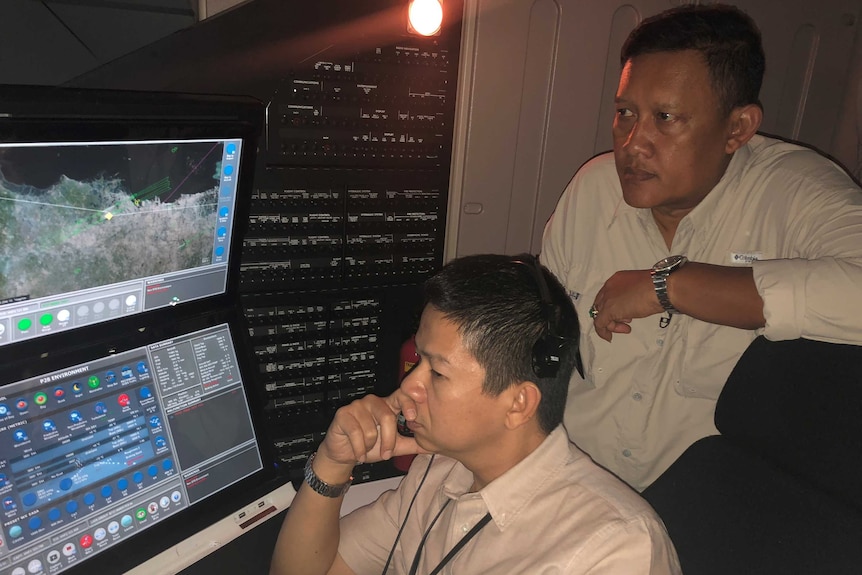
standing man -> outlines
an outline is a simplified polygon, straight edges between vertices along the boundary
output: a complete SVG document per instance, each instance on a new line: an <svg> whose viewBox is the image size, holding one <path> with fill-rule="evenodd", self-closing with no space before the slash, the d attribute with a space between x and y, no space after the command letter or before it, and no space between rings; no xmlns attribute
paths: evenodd
<svg viewBox="0 0 862 575"><path fill-rule="evenodd" d="M757 134L763 114L758 98L765 65L759 30L749 16L729 5L686 5L645 20L630 35L622 49L613 133L614 151L588 161L569 183L545 229L541 258L579 304L585 376L572 378L565 421L570 437L593 458L640 491L649 486L694 440L717 433L713 420L716 401L730 371L751 341L761 333L772 340L807 338L862 345L862 192L841 168L814 151Z"/></svg>
<svg viewBox="0 0 862 575"><path fill-rule="evenodd" d="M505 256L472 256L452 261L425 284L425 305L415 340L420 360L395 393L387 398L368 396L338 410L318 450L306 466L305 481L291 505L276 545L271 571L272 575L430 574L443 573L509 575L541 573L631 575L680 573L676 554L660 519L637 493L594 463L569 441L561 424L570 374L578 364L578 317L562 286L529 255L512 258ZM382 494L377 501L339 519L339 510L355 464L420 452L398 488ZM401 408L415 437L402 436L396 430L396 417Z"/></svg>

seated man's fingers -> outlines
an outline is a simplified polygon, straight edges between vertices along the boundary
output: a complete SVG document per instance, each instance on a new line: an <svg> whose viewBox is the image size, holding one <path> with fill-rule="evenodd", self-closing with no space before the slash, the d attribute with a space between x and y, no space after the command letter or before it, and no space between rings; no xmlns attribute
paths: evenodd
<svg viewBox="0 0 862 575"><path fill-rule="evenodd" d="M397 392L386 398L368 395L338 410L323 443L329 458L341 463L358 462L374 462L388 459L395 455L403 455L427 452L417 445L415 439L402 436L397 432L397 414L409 403L412 409L410 420L415 419L415 404L404 392Z"/></svg>
<svg viewBox="0 0 862 575"><path fill-rule="evenodd" d="M378 433L376 438L379 451L375 453L382 459L386 460L392 457L398 435L397 430L397 417L391 406L385 401L381 399L379 402L375 402L370 406L371 412L376 424L376 428Z"/></svg>
<svg viewBox="0 0 862 575"><path fill-rule="evenodd" d="M327 432L321 447L330 459L337 462L346 464L351 462L364 461L367 449L365 443L365 431L353 411L347 406L338 410Z"/></svg>
<svg viewBox="0 0 862 575"><path fill-rule="evenodd" d="M399 388L385 399L392 410L396 413L401 412L408 421L413 421L416 417L416 405L414 400L409 395Z"/></svg>

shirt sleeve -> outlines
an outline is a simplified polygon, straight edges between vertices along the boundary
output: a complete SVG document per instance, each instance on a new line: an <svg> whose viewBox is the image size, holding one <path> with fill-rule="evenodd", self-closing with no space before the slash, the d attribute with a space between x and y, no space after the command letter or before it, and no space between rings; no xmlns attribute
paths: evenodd
<svg viewBox="0 0 862 575"><path fill-rule="evenodd" d="M628 575L681 575L681 569L676 552L662 523L651 517L638 516L627 520L620 520L609 523L593 535L590 540L580 547L582 551L572 558L572 562L564 572L570 575L580 574L599 575L617 575L621 573Z"/></svg>
<svg viewBox="0 0 862 575"><path fill-rule="evenodd" d="M571 241L567 241L566 224L573 219L574 205L579 176L576 174L566 187L554 211L547 222L544 229L540 257L541 263L551 271L561 282L565 280L568 269L565 263L570 260L570 256L567 252L567 247L571 245Z"/></svg>
<svg viewBox="0 0 862 575"><path fill-rule="evenodd" d="M589 250L589 246L579 245L575 238L580 237L598 225L608 226L614 215L614 205L622 201L618 178L613 162L613 153L607 153L593 158L580 168L566 187L544 228L540 258L541 262L565 285L570 270L582 256L581 250ZM568 290L573 286L566 285Z"/></svg>
<svg viewBox="0 0 862 575"><path fill-rule="evenodd" d="M862 300L862 192L840 168L826 161L806 163L794 170L777 170L772 185L781 190L790 203L782 253L777 259L752 262L755 283L764 303L765 327L762 332L769 340L787 340L801 337L839 343L862 344L862 314L859 307Z"/></svg>

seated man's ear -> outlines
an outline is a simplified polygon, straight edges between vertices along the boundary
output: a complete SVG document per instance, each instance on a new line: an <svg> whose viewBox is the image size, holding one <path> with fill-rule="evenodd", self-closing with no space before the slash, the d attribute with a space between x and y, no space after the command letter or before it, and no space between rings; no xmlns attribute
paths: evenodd
<svg viewBox="0 0 862 575"><path fill-rule="evenodd" d="M731 154L743 146L755 135L761 124L763 117L763 111L759 105L752 104L734 108L730 113L728 120L729 133L725 150L727 154Z"/></svg>
<svg viewBox="0 0 862 575"><path fill-rule="evenodd" d="M515 429L525 424L534 419L536 413L542 396L540 391L536 384L530 381L524 381L514 385L510 390L511 405L507 413L506 424L507 428L511 429Z"/></svg>

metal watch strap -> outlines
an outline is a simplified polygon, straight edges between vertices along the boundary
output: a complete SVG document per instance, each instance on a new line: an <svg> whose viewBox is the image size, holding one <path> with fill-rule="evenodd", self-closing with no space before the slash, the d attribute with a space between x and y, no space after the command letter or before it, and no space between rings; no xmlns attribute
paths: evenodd
<svg viewBox="0 0 862 575"><path fill-rule="evenodd" d="M651 271L651 277L656 295L660 304L664 310L672 314L679 314L680 312L674 307L669 298L667 287L667 279L670 274L684 265L689 260L684 256L672 256L657 262Z"/></svg>
<svg viewBox="0 0 862 575"><path fill-rule="evenodd" d="M656 295L660 304L668 313L675 314L679 313L677 309L672 306L667 293L667 283L668 272L663 273L655 273L652 277L654 287Z"/></svg>
<svg viewBox="0 0 862 575"><path fill-rule="evenodd" d="M312 467L312 463L316 455L316 452L310 455L305 466L304 473L304 481L309 487L319 494L331 498L337 498L344 494L350 486L353 480L352 476L345 483L337 485L332 485L325 482L316 475Z"/></svg>

